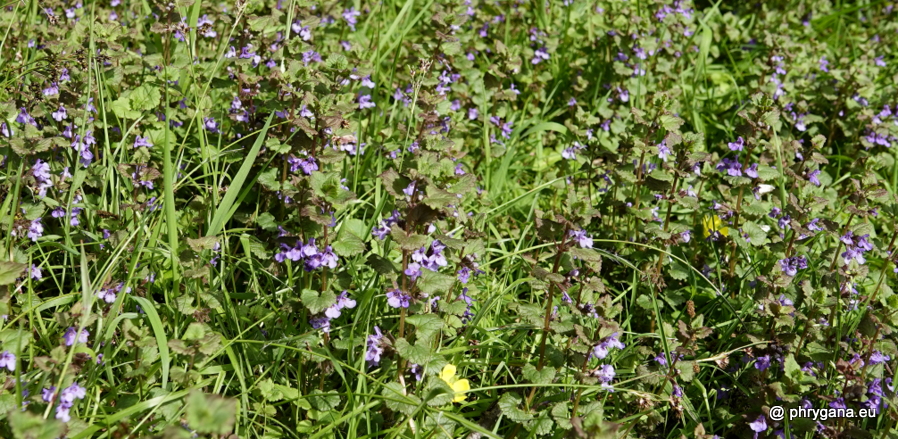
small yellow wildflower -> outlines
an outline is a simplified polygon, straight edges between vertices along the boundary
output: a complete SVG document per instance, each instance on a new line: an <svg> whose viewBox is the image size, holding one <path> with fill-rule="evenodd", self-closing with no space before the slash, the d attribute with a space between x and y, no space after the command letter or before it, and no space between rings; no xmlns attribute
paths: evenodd
<svg viewBox="0 0 898 439"><path fill-rule="evenodd" d="M443 380L454 390L455 394L453 401L457 403L465 400L466 396L465 392L471 389L468 379L463 379L459 380L455 375L457 370L455 365L447 364L443 369L439 377Z"/></svg>
<svg viewBox="0 0 898 439"><path fill-rule="evenodd" d="M704 237L707 238L715 231L721 233L719 235L728 236L728 227L724 226L722 228L722 222L720 218L716 215L710 215L704 217L702 221L703 226L704 230Z"/></svg>

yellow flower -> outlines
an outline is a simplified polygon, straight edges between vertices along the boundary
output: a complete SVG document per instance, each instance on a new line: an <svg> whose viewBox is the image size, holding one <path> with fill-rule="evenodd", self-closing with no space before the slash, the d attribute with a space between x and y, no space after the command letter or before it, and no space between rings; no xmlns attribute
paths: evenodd
<svg viewBox="0 0 898 439"><path fill-rule="evenodd" d="M456 366L449 364L447 364L443 369L439 377L446 382L455 392L455 396L452 402L463 402L466 398L465 392L470 391L470 385L468 379L457 379L456 374Z"/></svg>
<svg viewBox="0 0 898 439"><path fill-rule="evenodd" d="M728 227L722 226L722 222L720 218L716 215L710 215L703 218L702 222L704 230L704 237L706 238L710 236L715 231L719 233L724 236L728 236Z"/></svg>

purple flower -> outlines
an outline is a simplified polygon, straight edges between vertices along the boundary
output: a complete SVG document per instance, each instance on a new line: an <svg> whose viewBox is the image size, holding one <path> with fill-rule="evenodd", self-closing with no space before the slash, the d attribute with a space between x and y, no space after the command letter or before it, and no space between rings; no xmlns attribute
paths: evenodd
<svg viewBox="0 0 898 439"><path fill-rule="evenodd" d="M846 405L843 397L839 397L834 400L828 404L830 408L839 409L847 409L847 405Z"/></svg>
<svg viewBox="0 0 898 439"><path fill-rule="evenodd" d="M821 172L818 168L817 170L811 171L808 175L808 180L813 184L818 187L821 186L821 182L819 181L818 177Z"/></svg>
<svg viewBox="0 0 898 439"><path fill-rule="evenodd" d="M367 347L365 359L369 367L379 365L382 356L384 352L383 341L384 336L378 326L374 326L375 333L368 336L367 339Z"/></svg>
<svg viewBox="0 0 898 439"><path fill-rule="evenodd" d="M50 115L54 118L53 119L59 122L67 118L67 113L66 109L62 106L60 106L57 111L54 112Z"/></svg>
<svg viewBox="0 0 898 439"><path fill-rule="evenodd" d="M666 140L662 140L662 142L658 145L657 146L659 151L658 156L661 159L665 162L667 161L667 157L672 154L672 150L666 144Z"/></svg>
<svg viewBox="0 0 898 439"><path fill-rule="evenodd" d="M784 273L789 276L796 276L798 269L806 269L808 266L807 259L801 256L797 256L788 258L779 261L780 264Z"/></svg>
<svg viewBox="0 0 898 439"><path fill-rule="evenodd" d="M756 420L748 424L750 429L756 433L760 433L766 431L768 427L766 422L766 418L764 415L760 415Z"/></svg>
<svg viewBox="0 0 898 439"><path fill-rule="evenodd" d="M312 38L311 29L307 26L302 26L301 21L297 20L292 24L291 28L294 33L300 36L303 41L308 41Z"/></svg>
<svg viewBox="0 0 898 439"><path fill-rule="evenodd" d="M869 359L869 364L873 365L878 364L884 363L891 360L890 356L886 355L876 349L871 355Z"/></svg>
<svg viewBox="0 0 898 439"><path fill-rule="evenodd" d="M755 368L761 371L763 371L770 367L770 356L768 355L763 355L765 356L758 357L754 365Z"/></svg>
<svg viewBox="0 0 898 439"><path fill-rule="evenodd" d="M536 65L545 60L547 60L550 58L550 54L548 53L547 48L544 46L539 48L535 50L534 56L531 61L532 65Z"/></svg>
<svg viewBox="0 0 898 439"><path fill-rule="evenodd" d="M743 137L739 136L736 142L729 142L728 145L729 149L733 151L742 151L744 147L744 141Z"/></svg>
<svg viewBox="0 0 898 439"><path fill-rule="evenodd" d="M42 236L44 229L41 222L41 218L37 218L30 223L29 228L27 235L34 242L36 242L38 238Z"/></svg>
<svg viewBox="0 0 898 439"><path fill-rule="evenodd" d="M412 297L400 290L396 289L389 289L386 294L389 306L396 308L408 308Z"/></svg>
<svg viewBox="0 0 898 439"><path fill-rule="evenodd" d="M301 169L303 173L307 175L311 175L315 171L319 169L318 165L316 161L313 157L307 157L303 159L291 156L287 160L291 166L289 171L294 172Z"/></svg>
<svg viewBox="0 0 898 439"><path fill-rule="evenodd" d="M849 231L839 239L846 245L846 251L841 254L846 265L850 263L851 260L855 260L862 266L866 261L863 255L866 251L872 250L873 246L868 242L869 233L862 236L855 236L852 231Z"/></svg>
<svg viewBox="0 0 898 439"><path fill-rule="evenodd" d="M372 101L372 97L369 95L360 95L358 98L359 109L375 108L376 104Z"/></svg>
<svg viewBox="0 0 898 439"><path fill-rule="evenodd" d="M355 26L357 23L357 18L362 12L356 11L353 7L343 10L342 16L347 22L352 30L354 31L356 30Z"/></svg>
<svg viewBox="0 0 898 439"><path fill-rule="evenodd" d="M35 119L30 115L24 107L20 108L20 112L15 120L18 123L26 124L30 124L37 127L37 123Z"/></svg>
<svg viewBox="0 0 898 439"><path fill-rule="evenodd" d="M420 381L424 378L423 377L424 368L417 364L411 364L409 371L411 373L415 376L416 381Z"/></svg>
<svg viewBox="0 0 898 439"><path fill-rule="evenodd" d="M576 240L581 248L593 248L593 239L587 235L585 230L580 230L578 231L570 231L568 234Z"/></svg>
<svg viewBox="0 0 898 439"><path fill-rule="evenodd" d="M615 378L616 372L612 365L604 364L592 373L593 377L598 378L601 384L601 387L607 390L613 390L613 387L609 383Z"/></svg>
<svg viewBox="0 0 898 439"><path fill-rule="evenodd" d="M252 59L256 57L256 53L252 51L252 44L247 44L247 45L241 48L241 53L239 54L239 58L244 59Z"/></svg>
<svg viewBox="0 0 898 439"><path fill-rule="evenodd" d="M468 119L470 120L474 120L478 118L479 116L479 111L475 108L471 107L473 108L469 108L468 113Z"/></svg>
<svg viewBox="0 0 898 439"><path fill-rule="evenodd" d="M322 59L319 53L313 50L310 50L302 53L303 61L304 64L307 65L311 62L322 62Z"/></svg>
<svg viewBox="0 0 898 439"><path fill-rule="evenodd" d="M310 319L310 324L314 330L315 329L320 330L325 333L330 333L330 318L326 316L320 317L314 317Z"/></svg>
<svg viewBox="0 0 898 439"><path fill-rule="evenodd" d="M328 308L324 312L325 316L331 319L335 319L341 317L341 310L345 308L354 308L357 302L349 297L347 291L343 291L338 295L335 303Z"/></svg>
<svg viewBox="0 0 898 439"><path fill-rule="evenodd" d="M46 388L42 389L41 394L42 400L45 402L49 403L53 401L53 398L56 391L56 387L54 386L49 387L51 388Z"/></svg>
<svg viewBox="0 0 898 439"><path fill-rule="evenodd" d="M66 346L71 346L76 343L76 337L78 342L83 343L87 343L88 339L89 333L86 329L82 329L79 335L74 327L69 327L66 331L63 338Z"/></svg>
<svg viewBox="0 0 898 439"><path fill-rule="evenodd" d="M759 165L758 163L753 163L749 168L745 170L745 173L748 177L753 178L758 178L759 176L758 172L757 172Z"/></svg>
<svg viewBox="0 0 898 439"><path fill-rule="evenodd" d="M372 231L372 235L376 237L381 240L385 239L385 238L390 231L392 225L397 223L401 218L398 210L394 210L391 216L383 220L380 227L375 227Z"/></svg>
<svg viewBox="0 0 898 439"><path fill-rule="evenodd" d="M97 297L103 300L107 303L114 303L116 299L116 294L122 290L125 285L121 282L109 288L102 288L97 291ZM126 293L130 291L130 286L125 291Z"/></svg>
<svg viewBox="0 0 898 439"><path fill-rule="evenodd" d="M45 88L42 92L44 96L51 96L59 94L59 90L58 85L56 82L52 82L49 87Z"/></svg>
<svg viewBox="0 0 898 439"><path fill-rule="evenodd" d="M55 418L61 420L64 422L68 422L71 420L69 411L74 404L74 399L83 399L86 395L86 389L80 386L76 383L73 383L72 385L61 392L59 398L60 404L57 408Z"/></svg>
<svg viewBox="0 0 898 439"><path fill-rule="evenodd" d="M585 145L581 145L581 144L575 141L571 147L566 148L562 151L561 155L564 159L571 160L576 159L576 151L580 150L585 148Z"/></svg>
<svg viewBox="0 0 898 439"><path fill-rule="evenodd" d="M144 137L138 136L136 136L135 143L134 141L133 148L144 147L152 147L153 145L150 141L149 136Z"/></svg>
<svg viewBox="0 0 898 439"><path fill-rule="evenodd" d="M737 159L724 158L716 167L717 170L721 172L726 171L728 175L735 177L739 177L743 175L741 170L742 166Z"/></svg>
<svg viewBox="0 0 898 439"><path fill-rule="evenodd" d="M568 102L568 106L571 107L576 106L577 104L577 100L573 97L571 97Z"/></svg>
<svg viewBox="0 0 898 439"><path fill-rule="evenodd" d="M673 386L672 396L680 398L683 397L683 391L681 387L677 385Z"/></svg>
<svg viewBox="0 0 898 439"><path fill-rule="evenodd" d="M203 122L204 120L204 128L208 131L212 133L220 133L219 125L213 117L204 117Z"/></svg>
<svg viewBox="0 0 898 439"><path fill-rule="evenodd" d="M213 38L217 36L217 32L211 27L214 25L214 21L208 18L208 15L205 14L197 20L197 28L202 30L202 35L207 38Z"/></svg>
<svg viewBox="0 0 898 439"><path fill-rule="evenodd" d="M14 372L16 367L16 355L7 350L0 354L0 369L7 368L10 372Z"/></svg>
<svg viewBox="0 0 898 439"><path fill-rule="evenodd" d="M407 187L403 189L403 192L406 196L411 197L414 195L416 187L416 182L412 181Z"/></svg>
<svg viewBox="0 0 898 439"><path fill-rule="evenodd" d="M610 349L614 348L618 349L622 349L626 346L618 340L618 333L615 332L610 336L595 346L590 354L589 358L597 358L601 360L607 357Z"/></svg>
<svg viewBox="0 0 898 439"><path fill-rule="evenodd" d="M40 197L44 197L48 189L53 186L52 182L50 180L50 167L48 163L37 159L31 170L33 176L38 184L38 193Z"/></svg>

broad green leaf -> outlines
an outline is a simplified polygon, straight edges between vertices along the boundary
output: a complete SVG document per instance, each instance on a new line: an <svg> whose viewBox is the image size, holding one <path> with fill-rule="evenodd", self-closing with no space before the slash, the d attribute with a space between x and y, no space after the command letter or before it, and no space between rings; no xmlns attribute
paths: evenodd
<svg viewBox="0 0 898 439"><path fill-rule="evenodd" d="M421 291L429 295L431 295L446 292L454 285L456 278L452 276L441 273L423 269L422 274L418 280L417 284Z"/></svg>
<svg viewBox="0 0 898 439"><path fill-rule="evenodd" d="M11 261L2 261L0 264L0 285L8 285L14 283L17 278L22 277L28 265Z"/></svg>
<svg viewBox="0 0 898 439"><path fill-rule="evenodd" d="M532 383L539 384L549 384L554 380L555 374L555 369L550 367L546 368L539 372L536 367L531 364L526 364L523 369L523 377Z"/></svg>
<svg viewBox="0 0 898 439"><path fill-rule="evenodd" d="M336 297L334 293L330 291L325 291L320 293L309 289L304 289L301 295L301 299L304 306L313 314L319 314L331 306L336 302Z"/></svg>
<svg viewBox="0 0 898 439"><path fill-rule="evenodd" d="M429 344L433 337L443 328L444 324L441 318L433 314L418 314L407 317L406 321L410 324L416 326L416 335L418 343Z"/></svg>
<svg viewBox="0 0 898 439"><path fill-rule="evenodd" d="M760 226L755 223L751 221L747 221L743 226L743 229L748 236L750 242L753 246L758 247L766 245L769 241L767 234Z"/></svg>
<svg viewBox="0 0 898 439"><path fill-rule="evenodd" d="M130 102L128 98L123 96L116 100L111 103L110 107L115 115L120 118L127 119L135 119L141 116L141 112L132 110Z"/></svg>
<svg viewBox="0 0 898 439"><path fill-rule="evenodd" d="M498 404L502 413L510 420L514 422L522 422L527 421L533 418L532 414L523 411L519 406L522 402L522 398L519 394L512 392L505 393L501 396Z"/></svg>
<svg viewBox="0 0 898 439"><path fill-rule="evenodd" d="M232 432L236 419L237 400L211 395L207 395L198 390L193 390L187 399L186 418L190 426L197 431L203 433L210 433L222 435Z"/></svg>

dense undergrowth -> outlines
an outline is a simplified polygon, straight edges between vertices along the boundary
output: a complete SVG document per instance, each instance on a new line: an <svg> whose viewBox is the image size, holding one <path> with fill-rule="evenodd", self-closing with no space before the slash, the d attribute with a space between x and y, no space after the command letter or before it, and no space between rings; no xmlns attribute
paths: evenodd
<svg viewBox="0 0 898 439"><path fill-rule="evenodd" d="M893 1L668 2L664 0L554 1L304 1L173 2L26 0L6 3L0 13L0 247L0 438L234 437L246 438L631 437L894 437L896 343L895 257L898 124L898 12ZM869 410L867 418L777 419L775 407Z"/></svg>

